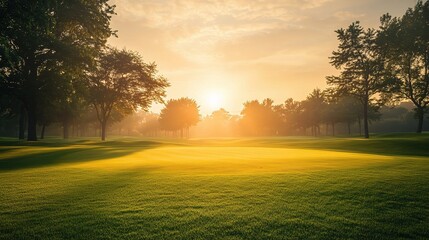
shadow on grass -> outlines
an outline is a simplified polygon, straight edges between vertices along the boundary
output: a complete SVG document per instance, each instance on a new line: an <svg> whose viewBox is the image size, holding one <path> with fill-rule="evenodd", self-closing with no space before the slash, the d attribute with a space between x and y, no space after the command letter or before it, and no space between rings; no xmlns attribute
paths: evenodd
<svg viewBox="0 0 429 240"><path fill-rule="evenodd" d="M62 145L46 143L41 142L38 146L51 147L53 149L47 152L27 154L22 156L14 156L0 160L0 171L7 170L15 170L51 166L59 164L73 163L93 161L119 157L125 156L135 152L158 147L161 144L157 142L143 141L135 141L128 145L126 142L114 142L78 144L63 143ZM57 148L63 146L69 146L68 148L62 149ZM12 144L11 146L16 146Z"/></svg>
<svg viewBox="0 0 429 240"><path fill-rule="evenodd" d="M360 153L375 154L393 156L404 156L425 157L429 157L429 136L425 134L421 135L407 134L394 134L393 136L385 135L375 136L369 139L357 138L323 138L315 140L308 140L286 141L284 142L283 146L292 147L311 149L330 150L335 150L339 151Z"/></svg>

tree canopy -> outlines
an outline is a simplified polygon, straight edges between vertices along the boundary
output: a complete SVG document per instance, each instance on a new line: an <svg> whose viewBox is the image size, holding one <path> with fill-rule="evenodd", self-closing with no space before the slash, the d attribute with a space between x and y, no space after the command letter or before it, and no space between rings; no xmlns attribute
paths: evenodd
<svg viewBox="0 0 429 240"><path fill-rule="evenodd" d="M168 100L165 106L161 111L159 119L160 125L163 130L171 131L175 131L180 130L182 138L184 129L188 130L192 126L198 123L199 119L200 119L198 106L195 100L188 98L180 98L178 99L172 99Z"/></svg>
<svg viewBox="0 0 429 240"><path fill-rule="evenodd" d="M162 102L165 95L165 88L169 86L168 82L164 77L157 75L156 64L146 64L137 53L125 50L120 50L113 48L106 48L101 55L94 70L88 73L89 102L95 107L98 119L101 125L102 134L101 139L105 141L107 121L111 118L113 111L120 115L125 115L131 113L139 108L145 110L150 106L152 102ZM117 119L121 119L119 115Z"/></svg>
<svg viewBox="0 0 429 240"><path fill-rule="evenodd" d="M361 26L359 22L354 22L346 29L340 29L336 31L339 43L337 51L333 51L330 62L333 66L341 71L340 76L331 76L327 77L327 83L338 91L339 94L346 95L351 95L359 99L363 107L364 131L365 137L369 138L368 119L368 112L371 104L376 104L381 100L380 96L386 93L389 93L389 89L394 85L394 81L385 67L385 56L382 52L380 47L377 43L377 31L371 28L365 29Z"/></svg>
<svg viewBox="0 0 429 240"><path fill-rule="evenodd" d="M397 96L400 100L405 99L410 101L414 104L418 120L417 132L421 134L423 124L424 114L428 111L429 99L429 5L429 1L424 2L418 1L415 7L408 9L403 17L393 17L388 14L383 15L381 19L380 44L386 53L391 67L395 76L399 80Z"/></svg>
<svg viewBox="0 0 429 240"><path fill-rule="evenodd" d="M26 109L28 117L28 140L37 140L36 130L37 120L37 112L40 107L41 99L51 96L57 88L67 86L67 82L73 79L69 76L73 76L90 64L99 51L104 45L108 37L114 33L109 26L111 16L114 14L114 6L109 5L107 0L94 0L90 1L76 0L67 1L53 0L42 0L34 1L15 0L11 1L2 1L0 5L0 87L3 93L6 92L20 101Z"/></svg>

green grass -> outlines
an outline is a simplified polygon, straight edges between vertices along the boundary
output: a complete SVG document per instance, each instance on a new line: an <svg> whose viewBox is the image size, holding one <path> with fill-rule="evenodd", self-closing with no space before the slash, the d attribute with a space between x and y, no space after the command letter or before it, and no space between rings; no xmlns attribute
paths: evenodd
<svg viewBox="0 0 429 240"><path fill-rule="evenodd" d="M119 138L103 143L93 139L82 139L70 141L51 139L34 143L21 142L10 139L0 139L0 239L287 239L429 239L429 135L397 134L393 135L379 135L367 140L356 138L265 138L172 140Z"/></svg>

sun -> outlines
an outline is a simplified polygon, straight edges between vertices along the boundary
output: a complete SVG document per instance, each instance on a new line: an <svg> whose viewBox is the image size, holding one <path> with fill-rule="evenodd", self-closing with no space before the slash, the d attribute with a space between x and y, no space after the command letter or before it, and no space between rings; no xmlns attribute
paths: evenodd
<svg viewBox="0 0 429 240"><path fill-rule="evenodd" d="M217 91L211 91L206 94L206 101L207 107L211 109L211 110L215 110L221 108L223 103L223 95L221 92Z"/></svg>

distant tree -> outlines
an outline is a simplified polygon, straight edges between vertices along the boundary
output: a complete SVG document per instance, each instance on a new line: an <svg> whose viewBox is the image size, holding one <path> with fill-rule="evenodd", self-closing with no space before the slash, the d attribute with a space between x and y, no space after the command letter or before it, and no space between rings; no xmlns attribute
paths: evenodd
<svg viewBox="0 0 429 240"><path fill-rule="evenodd" d="M206 124L206 132L210 134L212 136L227 136L232 134L231 123L231 115L229 112L222 108L219 109L215 111L213 111L211 115L208 116L201 122Z"/></svg>
<svg viewBox="0 0 429 240"><path fill-rule="evenodd" d="M14 98L5 94L1 94L0 97L0 118L5 119L13 119L17 117L19 117L19 123L18 128L19 128L18 132L18 136L20 140L25 138L25 119L26 115L25 108Z"/></svg>
<svg viewBox="0 0 429 240"><path fill-rule="evenodd" d="M89 101L95 108L101 128L101 139L104 141L106 137L106 129L108 122L115 111L117 120L126 115L131 113L139 108L145 110L154 102L162 102L165 95L165 88L170 85L165 78L157 75L156 64L148 64L144 63L139 55L134 52L112 48L107 48L101 55L95 68L88 75Z"/></svg>
<svg viewBox="0 0 429 240"><path fill-rule="evenodd" d="M308 127L310 127L313 135L320 135L320 124L322 123L326 106L325 96L322 90L317 88L312 91L302 103L302 107L303 111L302 110L301 116L303 123Z"/></svg>
<svg viewBox="0 0 429 240"><path fill-rule="evenodd" d="M400 81L398 95L399 99L405 99L409 100L414 104L418 123L416 132L421 133L422 131L424 116L427 113L429 104L429 1L424 2L418 1L415 7L408 9L403 17L399 18L393 18L388 14L383 15L381 21L380 42L387 55L390 64L393 68L395 75Z"/></svg>
<svg viewBox="0 0 429 240"><path fill-rule="evenodd" d="M100 129L96 111L93 105L89 104L85 105L81 105L79 111L77 111L77 115L73 116L75 117L75 121L78 127L78 132L80 136L99 136L102 134L98 134L98 130ZM64 127L63 130L64 132ZM89 130L94 130L92 131Z"/></svg>
<svg viewBox="0 0 429 240"><path fill-rule="evenodd" d="M326 123L326 135L328 135L329 128L329 124L331 126L332 136L335 136L335 128L336 124L341 122L341 119L342 115L339 111L340 106L338 102L331 102L331 101L326 104L326 105L323 112L323 119L322 121Z"/></svg>
<svg viewBox="0 0 429 240"><path fill-rule="evenodd" d="M163 130L172 131L176 131L180 130L180 135L182 139L184 136L184 130L188 130L186 131L189 132L189 127L197 124L200 118L199 113L199 108L195 100L188 98L181 98L177 99L172 99L167 102L165 106L161 111L159 119L160 125Z"/></svg>
<svg viewBox="0 0 429 240"><path fill-rule="evenodd" d="M90 63L99 50L105 43L107 38L113 33L109 26L111 16L114 12L114 7L108 4L108 0L90 1L77 0L73 1L66 1L52 0L46 1L6 0L0 2L0 88L5 90L10 95L19 100L25 108L28 121L28 134L27 139L33 141L37 140L36 130L38 110L44 107L40 105L40 98L49 97L51 93L52 85L57 86L63 84L61 75L69 73L68 68L79 69Z"/></svg>
<svg viewBox="0 0 429 240"><path fill-rule="evenodd" d="M359 131L361 131L361 126L362 107L358 99L352 96L348 95L343 95L334 88L328 88L324 90L324 91L328 105L326 106L325 113L325 121L327 124L326 134L328 134L328 124L331 124L332 128L332 135L335 135L335 123L345 123L347 126L348 134L351 135L351 125L356 122L359 122Z"/></svg>
<svg viewBox="0 0 429 240"><path fill-rule="evenodd" d="M140 128L139 130L143 135L150 136L157 136L158 132L160 129L159 116L158 114L150 113L140 114L141 118Z"/></svg>
<svg viewBox="0 0 429 240"><path fill-rule="evenodd" d="M210 114L210 118L216 121L228 121L231 117L230 113L224 109L222 108L218 109L220 110L213 111L211 115Z"/></svg>
<svg viewBox="0 0 429 240"><path fill-rule="evenodd" d="M303 127L302 123L300 120L300 116L302 112L302 106L301 102L297 101L295 101L291 98L289 98L281 105L277 106L277 110L280 114L283 120L286 133L291 133L302 127Z"/></svg>
<svg viewBox="0 0 429 240"><path fill-rule="evenodd" d="M361 130L361 123L362 109L361 111L362 106L361 105L357 99L351 96L343 96L338 99L337 109L336 110L339 116L339 122L346 123L347 127L348 134L350 135L351 133L351 125L356 122L358 122L359 128L359 133ZM368 114L368 117L369 121L373 120L375 115L374 111L370 110ZM374 109L371 106L370 109Z"/></svg>
<svg viewBox="0 0 429 240"><path fill-rule="evenodd" d="M45 137L45 133L46 127L53 123L54 122L58 119L56 115L58 110L54 109L58 106L54 103L56 102L51 102L47 101L47 98L41 98L43 99L39 99L39 103L43 105L44 107L40 109L39 110L37 115L38 123L41 127L40 134L40 139L44 139Z"/></svg>
<svg viewBox="0 0 429 240"><path fill-rule="evenodd" d="M244 103L244 107L241 113L243 117L241 121L244 128L250 133L256 135L268 134L269 135L276 135L280 131L282 122L281 113L275 111L275 107L272 99L267 98L260 102L257 100L249 101Z"/></svg>
<svg viewBox="0 0 429 240"><path fill-rule="evenodd" d="M364 132L365 138L369 138L368 115L370 105L379 102L382 98L384 93L389 92L389 89L394 83L385 68L385 57L381 51L377 41L377 32L373 29L364 30L360 25L358 21L350 25L347 29L340 29L336 31L339 42L338 49L332 53L330 60L332 65L341 71L340 76L331 76L327 77L327 83L341 93L345 95L351 95L357 98L362 105L364 126Z"/></svg>

